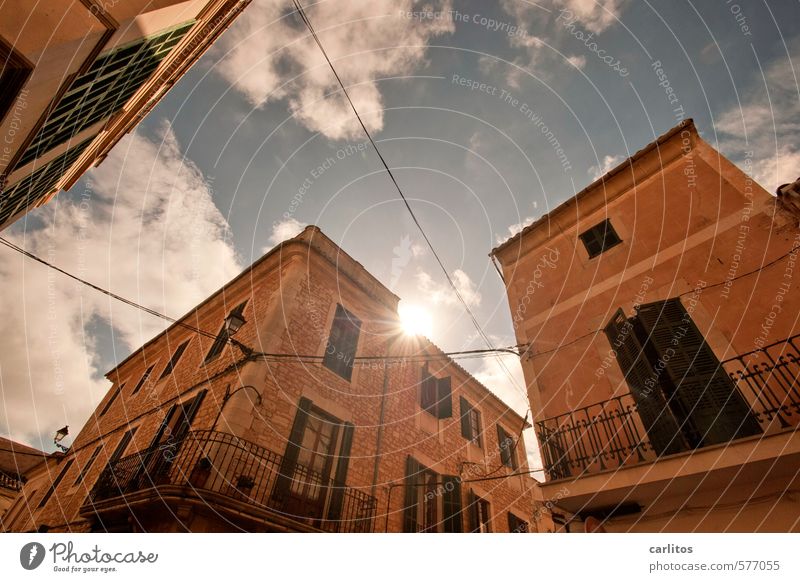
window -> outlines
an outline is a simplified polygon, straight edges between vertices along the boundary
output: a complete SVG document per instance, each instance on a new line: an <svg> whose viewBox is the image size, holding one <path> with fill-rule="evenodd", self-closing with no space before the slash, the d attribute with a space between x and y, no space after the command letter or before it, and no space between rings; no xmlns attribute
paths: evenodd
<svg viewBox="0 0 800 582"><path fill-rule="evenodd" d="M90 144L93 138L90 138L69 149L64 153L43 165L39 166L30 174L9 188L3 189L0 198L0 226L17 213L35 205L55 190L58 182L71 167Z"/></svg>
<svg viewBox="0 0 800 582"><path fill-rule="evenodd" d="M216 359L222 352L227 344L229 339L226 327L224 322L204 361L204 365ZM244 301L231 311L229 315L242 315L247 304L247 301Z"/></svg>
<svg viewBox="0 0 800 582"><path fill-rule="evenodd" d="M341 515L354 431L354 426L350 423L343 422L316 406L308 398L301 398L298 403L298 410L294 421L273 495L273 502L285 513L299 517L320 518L326 513L328 519L335 520Z"/></svg>
<svg viewBox="0 0 800 582"><path fill-rule="evenodd" d="M73 463L73 459L70 459L56 478L52 483L50 487L42 498L38 506L40 508L44 507L71 467Z"/></svg>
<svg viewBox="0 0 800 582"><path fill-rule="evenodd" d="M108 118L121 109L148 79L163 60L193 26L194 20L116 49L98 57L87 72L77 77L49 114L47 120L38 132L16 166L20 167L30 162L100 121Z"/></svg>
<svg viewBox="0 0 800 582"><path fill-rule="evenodd" d="M137 427L133 427L126 432L123 436L109 459L109 465L115 462L121 458L125 452L127 448L135 433Z"/></svg>
<svg viewBox="0 0 800 582"><path fill-rule="evenodd" d="M2 122L8 112L13 109L17 97L32 71L32 67L26 59L0 38L0 122Z"/></svg>
<svg viewBox="0 0 800 582"><path fill-rule="evenodd" d="M404 532L439 532L458 533L462 531L461 481L457 476L440 475L416 461L413 457L409 456L407 460L405 488Z"/></svg>
<svg viewBox="0 0 800 582"><path fill-rule="evenodd" d="M476 495L474 492L470 491L470 529L472 533L490 533L491 529L490 522L491 522L490 505L488 501Z"/></svg>
<svg viewBox="0 0 800 582"><path fill-rule="evenodd" d="M73 485L74 486L80 484L83 480L86 474L91 468L102 447L102 445L97 446L79 473Z"/></svg>
<svg viewBox="0 0 800 582"><path fill-rule="evenodd" d="M121 392L125 385L120 385L112 391L110 396L97 417L101 417L105 415L111 407L114 402Z"/></svg>
<svg viewBox="0 0 800 582"><path fill-rule="evenodd" d="M669 454L759 434L763 432L748 405L720 363L678 298L638 306L635 317L627 318L620 308L604 330L614 349L652 446L658 454Z"/></svg>
<svg viewBox="0 0 800 582"><path fill-rule="evenodd" d="M428 374L427 365L422 371L422 379L420 389L420 404L423 410L440 419L452 417L452 402L451 377L437 378Z"/></svg>
<svg viewBox="0 0 800 582"><path fill-rule="evenodd" d="M339 304L337 307L332 325L323 360L323 364L342 378L349 381L352 375L352 371L361 325L361 321Z"/></svg>
<svg viewBox="0 0 800 582"><path fill-rule="evenodd" d="M467 400L462 397L460 398L461 414L461 433L463 437L479 447L482 447L482 442L481 435L482 431L481 426L481 416L479 411L470 405Z"/></svg>
<svg viewBox="0 0 800 582"><path fill-rule="evenodd" d="M622 242L611 224L609 219L607 219L579 235L587 251L589 258L593 258Z"/></svg>
<svg viewBox="0 0 800 582"><path fill-rule="evenodd" d="M497 426L499 450L502 464L514 470L518 468L515 451L516 447L516 440L498 424Z"/></svg>
<svg viewBox="0 0 800 582"><path fill-rule="evenodd" d="M169 375L174 369L188 345L190 340L187 340L178 346L159 379L162 379Z"/></svg>
<svg viewBox="0 0 800 582"><path fill-rule="evenodd" d="M528 522L518 517L512 513L508 512L508 527L510 533L529 533L529 526Z"/></svg>
<svg viewBox="0 0 800 582"><path fill-rule="evenodd" d="M134 395L142 388L149 378L153 370L155 365L151 365L144 373L134 388L131 395Z"/></svg>

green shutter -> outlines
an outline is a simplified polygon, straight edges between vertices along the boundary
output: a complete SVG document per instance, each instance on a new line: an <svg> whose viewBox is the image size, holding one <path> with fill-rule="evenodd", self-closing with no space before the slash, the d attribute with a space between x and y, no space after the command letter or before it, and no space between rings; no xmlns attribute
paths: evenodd
<svg viewBox="0 0 800 582"><path fill-rule="evenodd" d="M417 483L419 482L419 475L421 468L419 464L414 458L409 455L406 462L405 492L404 511L404 518L403 531L407 533L414 533L418 531L417 516L417 500L419 499Z"/></svg>
<svg viewBox="0 0 800 582"><path fill-rule="evenodd" d="M435 377L428 375L426 370L423 370L423 374L421 382L420 394L421 398L420 403L422 408L436 417L436 398L438 385L437 380Z"/></svg>
<svg viewBox="0 0 800 582"><path fill-rule="evenodd" d="M733 439L760 434L761 429L744 400L678 298L641 306L636 316L665 366L665 380L669 381L674 392L673 400L681 418L685 433L693 446L704 446L727 442Z"/></svg>
<svg viewBox="0 0 800 582"><path fill-rule="evenodd" d="M469 420L469 414L471 407L465 398L460 397L460 412L461 436L468 440L472 440L473 436L471 430Z"/></svg>
<svg viewBox="0 0 800 582"><path fill-rule="evenodd" d="M344 426L342 439L337 466L334 479L334 491L332 492L329 510L329 519L336 521L340 518L344 495L344 489L346 485L346 481L354 432L354 425L350 423L345 423Z"/></svg>
<svg viewBox="0 0 800 582"><path fill-rule="evenodd" d="M478 498L471 489L468 495L468 503L469 527L470 533L475 533L480 530L477 502Z"/></svg>
<svg viewBox="0 0 800 582"><path fill-rule="evenodd" d="M449 376L437 380L436 383L437 413L437 417L441 419L452 417L452 400L451 379Z"/></svg>
<svg viewBox="0 0 800 582"><path fill-rule="evenodd" d="M462 509L461 486L461 481L460 477L455 476L443 475L443 499L444 531L447 533L462 533Z"/></svg>
<svg viewBox="0 0 800 582"><path fill-rule="evenodd" d="M308 418L312 403L309 399L302 397L299 399L297 411L290 434L282 461L279 475L276 481L273 499L280 506L285 500L285 496L288 494L293 477Z"/></svg>
<svg viewBox="0 0 800 582"><path fill-rule="evenodd" d="M612 348L615 352L618 363L628 385L632 396L637 405L637 409L654 451L659 455L676 453L687 449L687 445L669 406L658 377L648 359L643 346L637 337L635 320L628 320L620 308L606 327L605 331Z"/></svg>

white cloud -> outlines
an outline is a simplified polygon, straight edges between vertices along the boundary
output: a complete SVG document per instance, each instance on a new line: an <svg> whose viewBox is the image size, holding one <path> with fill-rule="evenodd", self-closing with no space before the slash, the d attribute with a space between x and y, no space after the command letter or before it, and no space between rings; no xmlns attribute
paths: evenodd
<svg viewBox="0 0 800 582"><path fill-rule="evenodd" d="M300 222L292 217L290 217L284 220L280 221L273 224L272 232L269 238L269 242L274 246L299 234L308 225ZM263 252L270 250L270 247L266 247Z"/></svg>
<svg viewBox="0 0 800 582"><path fill-rule="evenodd" d="M427 272L420 269L417 273L417 288L430 302L451 306L461 305L455 292L447 282L441 283L436 282ZM483 297L465 271L458 269L453 272L451 277L456 288L466 304L470 307L479 306Z"/></svg>
<svg viewBox="0 0 800 582"><path fill-rule="evenodd" d="M31 215L44 221L44 228L20 234L17 227L3 235L54 264L146 306L172 316L181 315L242 269L227 236L229 227L212 200L210 187L197 167L183 155L169 125L163 125L160 143L154 143L137 133L124 137L100 167L90 172L86 190L78 193L80 200L72 203L63 195ZM4 299L0 304L4 332L0 337L0 385L3 397L0 407L0 432L38 446L63 425L70 425L74 436L109 387L98 359L98 340L91 333L99 319L112 325L118 338L129 348L137 347L166 327L167 322L122 304L6 249L0 249L0 276Z"/></svg>
<svg viewBox="0 0 800 582"><path fill-rule="evenodd" d="M719 146L722 151L770 192L774 192L779 185L794 181L800 174L800 143L797 139L800 129L800 106L799 91L796 82L797 69L792 67L792 61L800 63L800 42L795 42L790 48L791 61L785 57L778 58L767 66L763 77L757 76L758 84L747 93L740 107L732 107L716 119L715 128L719 134Z"/></svg>
<svg viewBox="0 0 800 582"><path fill-rule="evenodd" d="M495 235L495 241L497 245L501 244L510 238L522 231L526 227L533 223L536 217L528 216L523 221L507 226L508 234L499 234Z"/></svg>
<svg viewBox="0 0 800 582"><path fill-rule="evenodd" d="M318 131L332 139L352 139L361 136L361 131L318 47L309 36L298 15L291 12L289 3L275 0L255 0L216 45L215 50L220 60L215 71L242 93L253 106L260 106L270 101L285 100L293 116L311 131ZM369 2L321 2L305 9L307 14L370 131L379 131L383 126L383 100L376 78L406 74L423 62L427 45L434 37L452 32L455 28L448 12L452 9L452 0L417 2L410 0L373 0ZM408 11L431 13L430 18L407 18Z"/></svg>
<svg viewBox="0 0 800 582"><path fill-rule="evenodd" d="M577 68L581 70L586 66L586 57L582 55L569 56L567 60L570 64Z"/></svg>
<svg viewBox="0 0 800 582"><path fill-rule="evenodd" d="M617 22L626 4L623 0L554 0L556 10L567 10L590 31L599 34Z"/></svg>
<svg viewBox="0 0 800 582"><path fill-rule="evenodd" d="M590 167L587 172L592 178L592 180L596 180L607 173L621 163L624 159L624 157L620 155L605 155L601 164Z"/></svg>

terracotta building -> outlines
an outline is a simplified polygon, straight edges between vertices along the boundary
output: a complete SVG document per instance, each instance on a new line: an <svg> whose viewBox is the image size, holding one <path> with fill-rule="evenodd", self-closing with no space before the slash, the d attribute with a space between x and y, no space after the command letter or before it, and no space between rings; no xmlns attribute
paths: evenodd
<svg viewBox="0 0 800 582"><path fill-rule="evenodd" d="M45 3L22 0L8 0L0 4L0 218L1 230L31 210L49 201L59 190L70 188L88 168L101 162L120 137L131 131L174 84L244 9L250 0L80 0L49 0Z"/></svg>
<svg viewBox="0 0 800 582"><path fill-rule="evenodd" d="M522 362L547 478L541 489L545 500L553 500L553 515L567 530L646 531L800 531L799 470L800 464L800 389L798 385L800 334L800 236L797 207L784 195L776 199L699 137L693 122L686 121L492 251L502 270L518 343L529 345Z"/></svg>
<svg viewBox="0 0 800 582"><path fill-rule="evenodd" d="M43 471L51 456L41 451L6 438L0 437L0 523L4 523L9 517L7 511L16 501L24 485Z"/></svg>
<svg viewBox="0 0 800 582"><path fill-rule="evenodd" d="M300 235L279 245L165 331L133 353L107 375L114 385L49 478L51 486L30 497L33 509L6 526L13 531L320 531L534 531L534 481L529 476L521 432L526 422L426 339L401 333L397 312L398 298L315 227L307 227Z"/></svg>

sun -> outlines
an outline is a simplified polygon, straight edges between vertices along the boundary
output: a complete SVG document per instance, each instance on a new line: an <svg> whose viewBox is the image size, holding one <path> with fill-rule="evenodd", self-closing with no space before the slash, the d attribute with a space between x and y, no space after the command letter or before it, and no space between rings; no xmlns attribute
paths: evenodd
<svg viewBox="0 0 800 582"><path fill-rule="evenodd" d="M426 309L417 305L408 304L402 301L398 308L398 312L403 330L406 335L423 335L430 338L432 331L432 317L430 312Z"/></svg>

